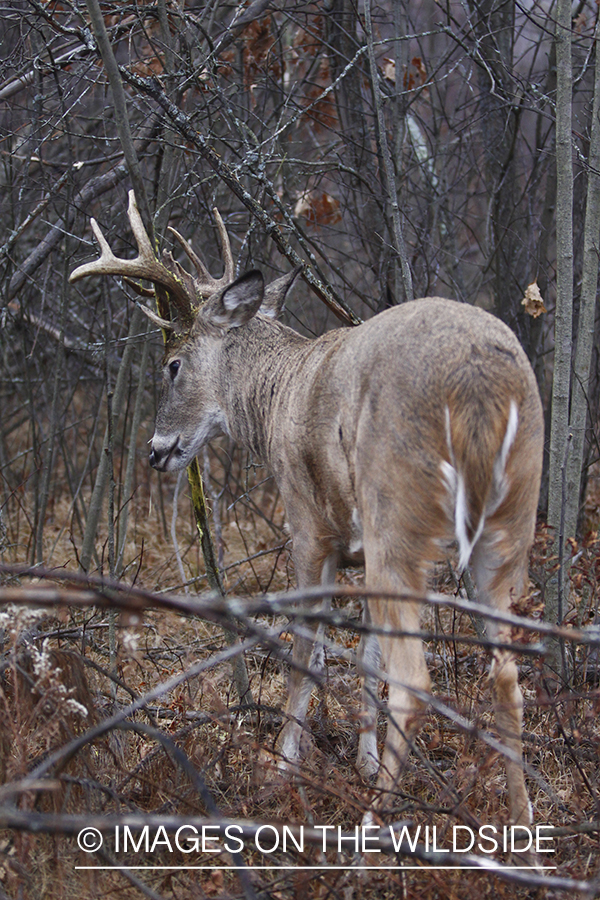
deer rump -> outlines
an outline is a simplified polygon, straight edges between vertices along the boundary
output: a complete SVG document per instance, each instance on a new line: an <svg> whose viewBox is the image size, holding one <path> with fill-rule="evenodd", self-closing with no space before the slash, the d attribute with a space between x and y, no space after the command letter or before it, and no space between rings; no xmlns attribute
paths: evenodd
<svg viewBox="0 0 600 900"><path fill-rule="evenodd" d="M399 552L434 561L447 549L448 542L457 539L460 569L466 565L488 517L500 508L510 486L528 477L529 465L521 476L516 465L506 471L513 446L519 437L515 451L540 436L540 407L533 374L515 335L488 313L450 300L427 298L390 309L357 328L332 332L308 344L310 357L297 366L297 379L280 397L281 414L273 412L269 445L282 444L286 453L270 462L292 508L299 503L323 545L343 553L356 551L366 518L376 526L375 541L400 540ZM391 565L395 551L391 545L388 551Z"/></svg>

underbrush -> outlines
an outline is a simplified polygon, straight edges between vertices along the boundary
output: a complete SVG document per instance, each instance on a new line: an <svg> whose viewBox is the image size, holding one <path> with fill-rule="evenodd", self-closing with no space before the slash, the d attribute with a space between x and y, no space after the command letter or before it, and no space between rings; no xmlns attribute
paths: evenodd
<svg viewBox="0 0 600 900"><path fill-rule="evenodd" d="M84 609L64 605L55 614L14 605L2 612L3 664L0 699L3 799L0 824L13 823L0 834L0 895L23 898L167 897L184 898L255 896L276 898L509 897L543 895L546 889L512 883L491 873L435 868L412 856L370 855L368 863L402 868L362 871L363 857L349 841L326 849L309 841L300 853L295 844L274 848L275 827L334 828L350 837L377 796L355 767L360 717L358 676L350 658L357 646L361 615L360 599L338 596L334 606L347 617L345 628L327 627L325 674L310 701L304 761L295 778L280 775L275 742L282 725L286 691L286 656L293 642L287 618L271 614L248 619L244 639L257 627L281 637L278 644L258 642L246 653L253 703L241 708L233 686L223 630L198 616L153 609L112 613L99 606ZM436 703L424 719L397 793L387 798L385 822L436 835L437 849L450 847L454 827L508 826L505 770L497 745L487 680L490 653L478 646L473 623L465 611L428 606L425 610L426 653ZM519 629L513 636L523 649L520 665L525 707L524 748L536 825L554 826L554 852L543 859L555 875L587 881L598 876L598 767L600 692L597 648L567 645L573 685L559 690L546 680L537 634ZM294 584L285 516L274 485L252 466L235 468L235 498L229 488L222 456L211 460L214 478L209 501L217 511L217 544L228 595L249 598L287 590ZM189 591L186 603L208 587L183 488L176 525L177 551L170 530L172 481L161 486L143 474L133 496L122 581L161 596ZM578 629L597 622L599 539L592 533L574 552L568 625ZM183 822L197 826L217 816L250 828L241 853L215 853L214 835L190 850L173 845L174 826ZM66 492L50 506L44 541L56 573L77 570L77 549ZM513 612L539 619L552 550L547 532L540 527L532 557L530 591ZM98 853L84 853L75 839L82 828L104 822L113 822ZM436 588L451 599L459 591L449 563L436 571ZM31 576L4 569L3 585L20 588L32 583ZM361 587L362 571L350 568L339 574L340 585ZM27 562L9 540L4 550L4 563ZM383 702L379 720L379 744L382 749L387 725ZM98 535L99 561L106 563L107 534ZM263 833L262 853L252 835L260 825L273 827ZM23 524L4 520L9 534L23 533ZM130 816L132 839L124 845L124 816ZM151 698L128 714L128 706L151 694ZM157 828L169 819L173 827L157 837ZM230 867L244 862L245 874ZM170 679L179 683L160 692Z"/></svg>

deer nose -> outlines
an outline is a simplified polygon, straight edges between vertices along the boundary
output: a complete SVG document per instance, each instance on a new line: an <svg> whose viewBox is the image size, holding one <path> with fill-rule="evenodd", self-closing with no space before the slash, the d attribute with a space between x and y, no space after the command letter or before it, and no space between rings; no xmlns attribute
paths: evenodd
<svg viewBox="0 0 600 900"><path fill-rule="evenodd" d="M162 471L166 471L170 460L175 455L180 455L181 451L179 447L179 435L174 440L170 437L164 438L159 438L155 436L152 440L152 447L149 456L150 465L156 469Z"/></svg>

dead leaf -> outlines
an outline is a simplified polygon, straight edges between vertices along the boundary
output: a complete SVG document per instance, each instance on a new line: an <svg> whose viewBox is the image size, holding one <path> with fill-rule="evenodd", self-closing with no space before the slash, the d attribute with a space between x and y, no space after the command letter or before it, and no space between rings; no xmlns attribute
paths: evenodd
<svg viewBox="0 0 600 900"><path fill-rule="evenodd" d="M320 192L316 190L308 190L299 197L294 208L294 215L297 217L302 217L308 220L312 225L317 226L330 225L339 222L342 218L339 201L325 192Z"/></svg>
<svg viewBox="0 0 600 900"><path fill-rule="evenodd" d="M384 78L391 82L395 84L396 79L395 68L395 61L388 58L384 58L383 62L382 71Z"/></svg>
<svg viewBox="0 0 600 900"><path fill-rule="evenodd" d="M527 287L522 303L527 313L534 318L536 318L547 311L536 280Z"/></svg>

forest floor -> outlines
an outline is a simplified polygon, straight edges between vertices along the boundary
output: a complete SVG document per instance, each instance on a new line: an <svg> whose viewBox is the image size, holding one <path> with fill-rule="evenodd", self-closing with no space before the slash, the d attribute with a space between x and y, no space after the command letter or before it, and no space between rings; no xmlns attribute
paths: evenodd
<svg viewBox="0 0 600 900"><path fill-rule="evenodd" d="M64 900L109 897L218 898L250 896L280 898L492 898L563 895L526 882L531 870L512 870L521 883L487 872L434 866L411 855L358 854L350 841L326 849L308 840L329 825L329 836L352 835L377 796L354 766L360 720L358 675L348 659L360 637L354 628L328 628L324 684L312 692L304 761L296 779L278 775L275 747L286 696L285 649L292 641L287 618L261 615L259 626L281 632L282 654L258 643L246 655L254 706L240 710L228 662L213 662L227 646L222 629L198 616L155 609L111 614L104 608L63 607L52 612L14 604L0 613L4 630L0 763L5 789L32 773L49 780L4 797L9 809L22 813L25 826L0 832L0 897ZM438 706L425 716L398 790L382 821L398 823L443 851L451 847L455 825L463 838L485 825L500 829L509 824L503 760L493 740L487 743L478 734L495 735L488 684L489 652L477 646L471 617L457 609L425 608L426 657ZM552 852L543 856L548 876L589 881L598 877L600 705L598 650L569 642L565 654L573 675L569 687L558 688L546 678L536 633L520 632L515 638L531 650L518 658L524 701L524 746L535 825L552 826ZM294 577L283 509L271 482L261 483L260 471L254 489L242 484L241 499L221 509L218 540L228 595L249 598L292 589ZM192 593L207 591L197 540L183 489L177 526L180 565L170 537L170 505L149 477L134 496L122 581L163 596L183 593L182 575ZM600 490L594 481L588 496L589 537L574 553L567 624L575 630L596 622L599 593L598 537L590 525L597 520ZM69 504L56 501L49 508L44 550L58 575L77 570L77 543ZM52 753L195 664L196 672L54 765ZM552 546L541 526L532 552L530 591L514 612L539 619ZM238 822L242 839L224 846L222 833L206 830L203 842L176 847L173 828L161 831L160 822L202 823L211 815ZM75 840L79 829L115 815L135 817L129 833L122 824L105 833L102 851L83 853ZM13 564L27 559L25 522L8 521L2 563ZM450 564L437 568L435 588L453 598L458 591ZM340 596L333 605L359 624L360 599ZM362 571L350 568L339 574L340 584L361 586ZM0 584L21 588L32 580L4 572ZM37 833L41 814L58 816L46 833ZM100 536L98 561L107 569L107 535ZM507 865L519 859L498 851L493 858ZM379 714L380 748L385 740L386 716ZM110 654L112 626L116 629L116 658ZM140 816L151 816L146 831L139 831ZM452 633L472 640L452 643ZM300 828L308 841L299 851ZM366 873L357 866L380 866ZM160 487L168 495L173 483Z"/></svg>

